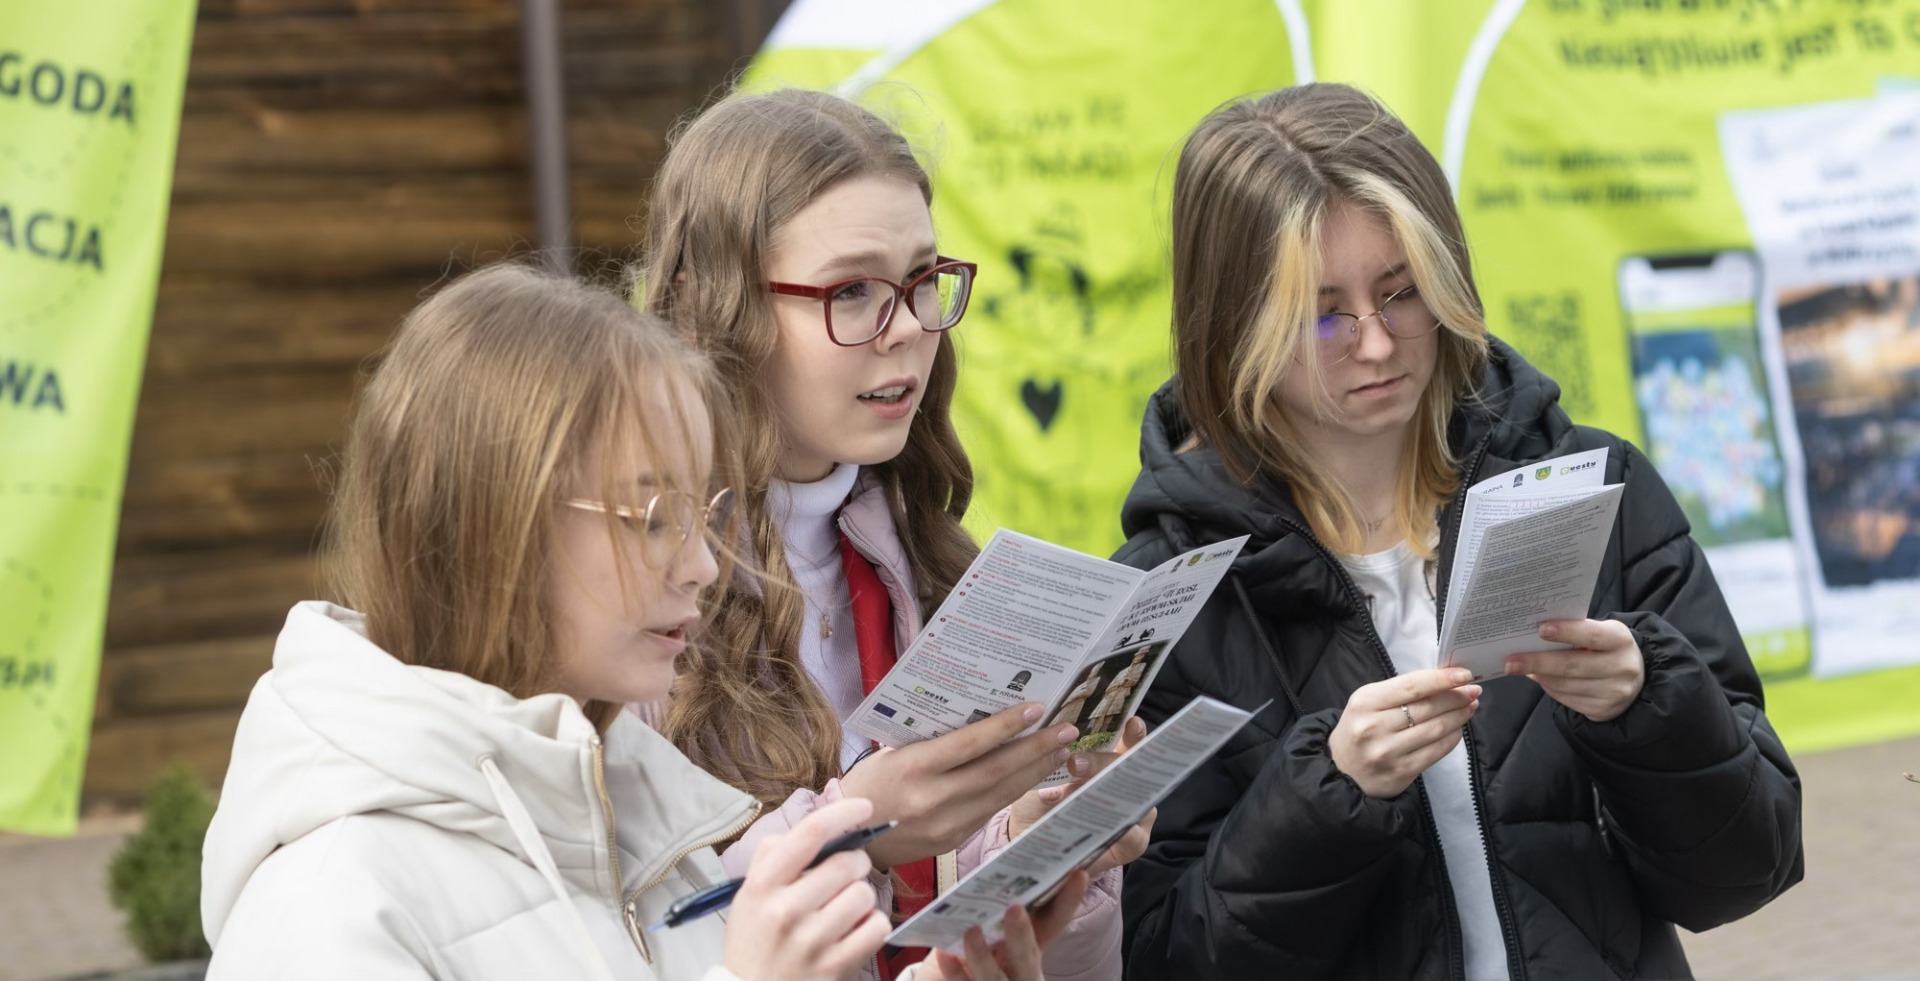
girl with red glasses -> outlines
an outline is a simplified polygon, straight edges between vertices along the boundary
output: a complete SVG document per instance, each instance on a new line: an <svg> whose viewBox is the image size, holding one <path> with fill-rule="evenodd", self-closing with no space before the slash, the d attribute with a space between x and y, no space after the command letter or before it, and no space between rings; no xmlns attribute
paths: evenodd
<svg viewBox="0 0 1920 981"><path fill-rule="evenodd" d="M1039 705L1021 705L952 733L898 750L879 750L841 725L947 594L978 550L960 524L972 494L973 474L949 415L957 370L952 332L964 317L976 268L939 251L930 211L931 183L904 137L875 115L830 94L789 91L728 99L703 113L676 136L654 182L637 305L670 321L720 366L729 407L723 441L741 464L741 544L756 572L726 584L702 655L687 660L669 705L648 710L666 734L704 767L760 799L770 811L724 858L740 865L761 837L842 796L871 799L876 815L901 824L872 847L885 907L897 917L912 913L992 854L1060 797L1032 791L1045 774L1064 763L1086 776L1111 756L1068 753L1072 726L1052 726L1015 739L1038 719ZM1119 976L1118 868L1145 847L1144 825L1103 856L1066 935L1046 950L1045 974L1053 978L1111 978Z"/></svg>

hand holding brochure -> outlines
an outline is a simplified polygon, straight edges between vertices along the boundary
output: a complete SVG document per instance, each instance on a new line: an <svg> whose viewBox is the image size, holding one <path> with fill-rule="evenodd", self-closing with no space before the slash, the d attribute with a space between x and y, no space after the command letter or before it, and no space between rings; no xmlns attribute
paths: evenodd
<svg viewBox="0 0 1920 981"><path fill-rule="evenodd" d="M998 941L1002 914L1012 904L1031 905L1050 894L1074 870L1087 866L1144 817L1260 710L1246 711L1200 695L1033 824L996 857L981 866L893 932L885 941L893 946L957 949L969 927L982 927L990 944Z"/></svg>
<svg viewBox="0 0 1920 981"><path fill-rule="evenodd" d="M1003 529L995 534L896 665L851 715L847 725L883 744L898 747L946 733L1026 700L1040 700L1049 706L1041 726L1072 721L1082 734L1074 749L1096 749L1109 743L1136 709L1165 656L1228 569L1247 537L1201 547L1144 572ZM1048 783L1066 779L1061 770Z"/></svg>
<svg viewBox="0 0 1920 981"><path fill-rule="evenodd" d="M1621 484L1603 485L1607 450L1603 448L1544 461L1484 480L1468 490L1448 585L1449 602L1441 630L1439 665L1468 666L1476 680L1502 674L1507 655L1571 646L1540 640L1538 626L1548 620L1585 618L1623 489Z"/></svg>

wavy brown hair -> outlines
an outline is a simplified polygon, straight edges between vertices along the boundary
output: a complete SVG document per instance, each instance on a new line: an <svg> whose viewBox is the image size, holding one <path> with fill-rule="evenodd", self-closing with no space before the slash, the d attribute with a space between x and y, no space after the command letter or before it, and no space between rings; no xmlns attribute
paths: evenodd
<svg viewBox="0 0 1920 981"><path fill-rule="evenodd" d="M340 460L328 524L327 568L337 599L364 615L368 638L402 662L459 672L523 698L552 691L558 660L554 616L548 601L556 515L564 499L579 496L644 508L639 486L615 479L642 452L662 490L704 490L680 485L707 475L675 472L665 461L703 458L705 452L687 452L712 384L705 362L656 318L635 311L615 292L519 265L499 265L468 274L419 305L404 321L357 400ZM586 713L602 729L620 709L616 704L587 702ZM608 532L619 549L632 549L635 538L608 515ZM595 487L588 469L591 460L607 461Z"/></svg>
<svg viewBox="0 0 1920 981"><path fill-rule="evenodd" d="M1246 484L1268 479L1287 485L1316 535L1341 552L1358 552L1366 536L1349 492L1306 454L1296 428L1273 395L1281 375L1296 364L1318 376L1319 360L1297 355L1317 311L1322 228L1328 214L1343 204L1359 207L1383 221L1405 251L1411 276L1441 325L1437 367L1416 411L1391 518L1413 548L1429 557L1436 514L1457 486L1459 467L1446 442L1447 425L1458 402L1469 396L1487 352L1487 333L1460 219L1440 166L1406 126L1371 96L1344 85L1317 82L1229 103L1202 120L1179 155L1173 191L1173 325L1179 401L1201 442L1214 447L1231 472Z"/></svg>
<svg viewBox="0 0 1920 981"><path fill-rule="evenodd" d="M714 362L727 395L718 428L740 471L744 534L758 570L733 576L708 621L703 654L687 658L662 728L666 735L699 765L771 805L800 787L817 788L840 773L841 724L834 709L799 660L804 601L786 559L781 528L766 505L784 443L782 421L760 379L775 349L778 332L765 272L776 233L823 193L849 180L877 176L911 183L931 203L931 181L903 136L874 114L832 94L787 90L725 99L686 123L672 140L652 188L636 304L670 321ZM957 363L951 335L943 332L921 405L899 457L863 469L881 482L918 588L923 615L944 598L978 550L960 524L973 492L972 469L950 421Z"/></svg>

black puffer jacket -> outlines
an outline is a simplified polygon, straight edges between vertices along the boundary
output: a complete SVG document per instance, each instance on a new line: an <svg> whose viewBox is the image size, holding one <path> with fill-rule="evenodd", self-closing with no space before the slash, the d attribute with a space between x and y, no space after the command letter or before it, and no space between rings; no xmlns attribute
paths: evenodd
<svg viewBox="0 0 1920 981"><path fill-rule="evenodd" d="M1647 660L1644 691L1618 719L1599 725L1560 706L1524 677L1488 681L1468 735L1475 795L1488 841L1494 891L1513 979L1682 978L1690 972L1673 924L1700 931L1757 910L1802 877L1799 778L1764 714L1761 687L1719 590L1677 504L1651 464L1634 447L1606 433L1573 425L1557 404L1557 385L1496 341L1479 408L1458 412L1450 436L1467 472L1461 485L1543 458L1608 446L1607 477L1627 484L1590 616L1619 619L1632 629ZM1233 481L1210 449L1173 453L1191 432L1168 385L1150 403L1142 438L1143 470L1123 509L1128 542L1115 558L1144 570L1196 545L1248 533L1252 538L1152 686L1141 714L1155 724L1201 693L1249 708L1274 702L1162 805L1150 848L1125 875L1126 974L1131 979L1461 978L1460 927L1422 783L1391 801L1368 798L1332 765L1326 742L1351 691L1392 674L1391 662L1348 575L1312 534L1283 488L1247 489ZM1460 500L1444 514L1439 583L1446 584Z"/></svg>

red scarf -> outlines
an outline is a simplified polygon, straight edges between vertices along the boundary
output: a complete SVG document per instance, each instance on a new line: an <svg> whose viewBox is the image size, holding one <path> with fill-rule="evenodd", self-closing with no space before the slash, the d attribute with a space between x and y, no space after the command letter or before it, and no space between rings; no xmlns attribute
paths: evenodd
<svg viewBox="0 0 1920 981"><path fill-rule="evenodd" d="M842 565L849 588L863 692L869 695L897 662L897 650L894 635L894 615L889 595L872 564L860 554L842 531L839 537ZM929 904L937 892L936 859L931 857L894 866L892 872L896 881L895 912L901 922ZM889 981L928 954L924 948L907 948L889 957L883 953L878 959L882 976Z"/></svg>

